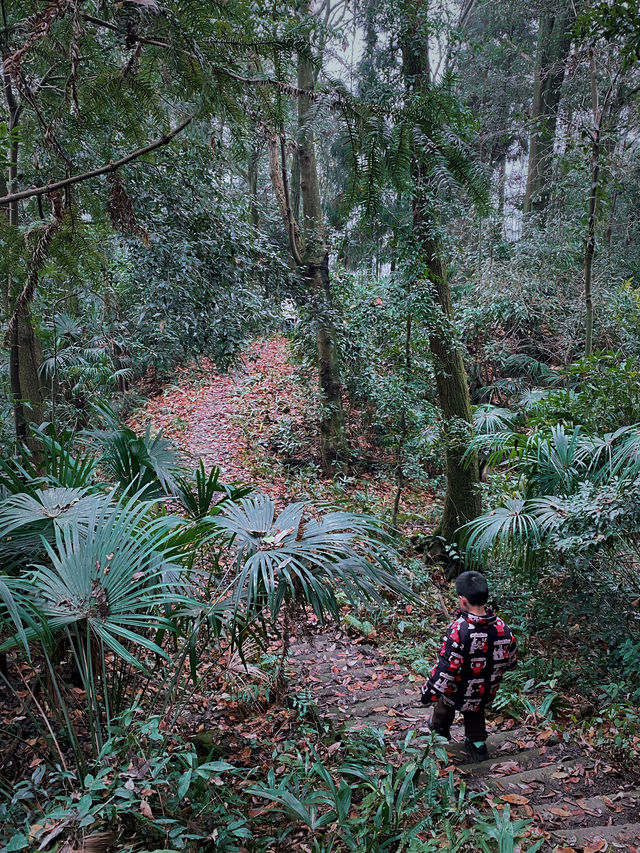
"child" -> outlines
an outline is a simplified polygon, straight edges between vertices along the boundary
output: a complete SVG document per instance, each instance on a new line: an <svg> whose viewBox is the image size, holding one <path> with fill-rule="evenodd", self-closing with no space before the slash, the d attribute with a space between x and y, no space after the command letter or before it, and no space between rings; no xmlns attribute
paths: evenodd
<svg viewBox="0 0 640 853"><path fill-rule="evenodd" d="M466 571L456 579L456 591L459 596L459 607L455 620L446 631L439 658L422 690L421 702L425 704L436 703L429 726L432 731L449 739L451 726L457 710L461 711L464 719L466 748L475 761L488 758L486 743L485 709L494 698L503 674L517 665L517 650L515 640L508 626L485 606L488 599L488 586L485 577L477 571Z"/></svg>

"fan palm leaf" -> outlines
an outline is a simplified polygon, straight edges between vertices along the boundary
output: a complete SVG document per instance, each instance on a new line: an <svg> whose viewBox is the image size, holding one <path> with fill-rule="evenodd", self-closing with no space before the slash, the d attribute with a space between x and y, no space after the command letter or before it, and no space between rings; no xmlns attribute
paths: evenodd
<svg viewBox="0 0 640 853"><path fill-rule="evenodd" d="M124 642L143 647L157 655L165 656L165 652L148 636L149 632L162 628L173 630L173 624L161 612L178 604L192 604L186 580L182 581L180 572L167 556L165 547L180 519L153 516L153 504L133 496L115 505L95 502L85 531L78 522L55 528L55 541L45 543L49 562L37 564L30 579L37 604L53 631L82 622L102 642L130 664L142 667L142 663L125 647ZM171 583L166 582L171 573Z"/></svg>
<svg viewBox="0 0 640 853"><path fill-rule="evenodd" d="M634 478L640 471L640 425L634 425L628 427L624 432L617 430L621 434L622 440L619 446L614 451L611 457L611 473L625 478Z"/></svg>
<svg viewBox="0 0 640 853"><path fill-rule="evenodd" d="M517 413L513 412L508 409L496 407L489 405L476 406L473 412L473 420L474 428L477 434L494 434L500 432L506 432L517 417Z"/></svg>
<svg viewBox="0 0 640 853"><path fill-rule="evenodd" d="M43 541L54 542L56 531L69 527L74 527L80 535L86 535L97 511L113 503L110 494L89 494L86 488L59 488L37 489L31 493L15 494L0 502L0 554L4 560L19 560L26 555L32 556L41 550Z"/></svg>
<svg viewBox="0 0 640 853"><path fill-rule="evenodd" d="M467 523L460 528L461 540L464 544L467 558L472 562L482 562L491 551L507 548L521 555L523 562L527 562L535 550L542 544L543 532L532 502L519 498L507 498L503 505Z"/></svg>
<svg viewBox="0 0 640 853"><path fill-rule="evenodd" d="M364 598L380 599L380 590L410 596L410 590L393 569L393 554L382 526L369 517L341 511L328 511L318 516L312 514L309 503L298 502L288 505L276 518L274 501L265 495L258 495L224 507L224 514L210 519L217 536L223 535L228 539L235 554L237 569L234 594L236 609L243 605L249 610L258 611L267 605L275 621L284 602L302 600L311 605L318 618L322 619L327 611L335 618L338 614L337 590L341 589L353 600Z"/></svg>

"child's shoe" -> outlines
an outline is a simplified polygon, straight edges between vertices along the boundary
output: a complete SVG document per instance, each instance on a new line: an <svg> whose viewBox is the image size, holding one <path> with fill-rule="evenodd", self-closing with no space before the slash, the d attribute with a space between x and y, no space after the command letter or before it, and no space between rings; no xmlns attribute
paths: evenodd
<svg viewBox="0 0 640 853"><path fill-rule="evenodd" d="M488 759L489 756L485 741L478 741L474 742L467 738L465 740L465 746L466 750L471 756L474 761L479 762Z"/></svg>

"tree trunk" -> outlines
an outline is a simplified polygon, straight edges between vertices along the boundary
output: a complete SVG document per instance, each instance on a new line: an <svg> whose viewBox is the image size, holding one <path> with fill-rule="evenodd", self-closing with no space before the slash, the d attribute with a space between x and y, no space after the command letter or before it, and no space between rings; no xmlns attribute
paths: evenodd
<svg viewBox="0 0 640 853"><path fill-rule="evenodd" d="M347 460L347 451L341 381L335 342L335 332L329 272L329 255L324 236L324 221L319 186L313 132L311 125L312 100L306 93L312 91L314 86L313 66L308 54L299 53L298 58L298 145L297 149L303 216L302 223L303 247L301 258L304 278L307 283L312 311L316 326L317 356L322 409L320 422L321 464L325 473L331 473L336 463Z"/></svg>
<svg viewBox="0 0 640 853"><path fill-rule="evenodd" d="M412 207L413 240L426 265L435 303L441 316L432 329L429 339L431 352L434 356L437 391L447 436L446 465L446 490L442 516L433 534L452 541L459 526L479 515L481 508L477 454L473 454L463 463L463 457L472 428L472 415L469 390L462 352L455 337L453 308L441 241L438 236L436 189L431 184L424 151L415 146L411 152L413 188ZM427 94L431 84L428 47L420 29L417 9L402 42L403 75L408 99Z"/></svg>
<svg viewBox="0 0 640 853"><path fill-rule="evenodd" d="M565 69L565 64L571 41L569 13L563 9L556 15L546 15L540 18L531 121L532 127L530 137L527 181L523 207L523 214L535 213L544 214L549 203L551 193L552 169L557 120Z"/></svg>
<svg viewBox="0 0 640 853"><path fill-rule="evenodd" d="M30 313L28 309L20 317L10 343L9 371L10 391L12 399L16 438L20 441L27 440L27 427L29 421L41 422L43 417L44 395L39 370L42 360L42 351L40 343L34 332ZM3 89L5 102L9 116L8 131L14 130L19 122L20 108L15 99L10 76L3 69ZM13 137L9 147L8 187L10 192L16 192L17 186L19 142ZM20 289L9 277L6 282L4 297L5 316L10 317L13 311L14 303ZM9 224L14 227L18 227L18 201L9 202L6 213Z"/></svg>
<svg viewBox="0 0 640 853"><path fill-rule="evenodd" d="M423 245L431 280L434 286L436 301L444 316L442 326L430 335L430 349L435 358L436 383L439 401L447 431L446 474L447 483L443 513L434 533L452 541L457 528L481 514L478 459L475 453L463 463L463 458L472 429L472 414L468 384L462 352L455 339L454 318L451 296L442 254L442 247L426 241Z"/></svg>
<svg viewBox="0 0 640 853"><path fill-rule="evenodd" d="M588 204L588 218L587 231L585 239L584 268L585 322L585 356L590 356L592 352L594 317L592 286L592 278L593 262L595 251L595 239L597 196L599 182L600 160L599 128L595 128L592 142L591 181Z"/></svg>
<svg viewBox="0 0 640 853"><path fill-rule="evenodd" d="M259 215L257 194L258 178L258 170L260 155L257 141L254 141L249 157L247 172L248 180L249 204L249 215L252 226L257 227L259 223Z"/></svg>

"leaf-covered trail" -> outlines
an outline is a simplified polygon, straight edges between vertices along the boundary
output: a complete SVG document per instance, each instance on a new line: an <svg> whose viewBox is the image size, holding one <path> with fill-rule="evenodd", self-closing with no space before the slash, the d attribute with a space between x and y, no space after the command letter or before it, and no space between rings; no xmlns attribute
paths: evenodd
<svg viewBox="0 0 640 853"><path fill-rule="evenodd" d="M194 373L193 367L179 369L172 384L168 385L161 394L152 399L132 423L139 426L140 420L150 419L154 429L160 429L175 442L193 464L201 457L206 467L219 466L222 472L221 479L225 482L239 481L249 483L275 498L287 498L285 485L275 477L261 476L254 463L255 451L250 436L254 430L262 431L266 423L277 421L279 411L286 405L290 414L296 397L291 393L295 368L287 359L286 341L280 338L255 343L239 363L227 373L218 372L208 359L201 360L199 373ZM294 412L293 416L303 418L303 414Z"/></svg>
<svg viewBox="0 0 640 853"><path fill-rule="evenodd" d="M579 745L556 737L549 726L529 719L527 726L518 726L509 718L489 714L491 760L474 767L466 764L461 727L453 727L454 739L448 750L456 775L474 789L484 791L483 806L504 810L507 804L515 816L533 819L533 835L544 839L542 850L566 853L624 850L628 853L640 853L640 795L627 780L584 743ZM305 428L304 398L294 378L295 367L289 363L284 339L256 343L235 370L223 375L204 362L207 375L196 378L187 370L177 373L176 382L148 404L144 413L155 429L162 428L194 462L201 456L206 466L219 465L226 481L238 480L251 483L280 502L307 497L300 479L293 489L275 458L268 458L269 434L284 412L293 428ZM419 741L427 738L429 710L419 704L419 676L372 642L355 633L333 626L321 628L311 620L291 642L290 673L298 697L314 703L318 713L338 730L376 727L396 750L410 731ZM222 696L201 696L208 726L239 720L239 709ZM245 719L235 728L236 748L242 750L267 734L263 717ZM201 732L205 727L195 715L191 722ZM439 621L437 605L432 614L434 624Z"/></svg>

